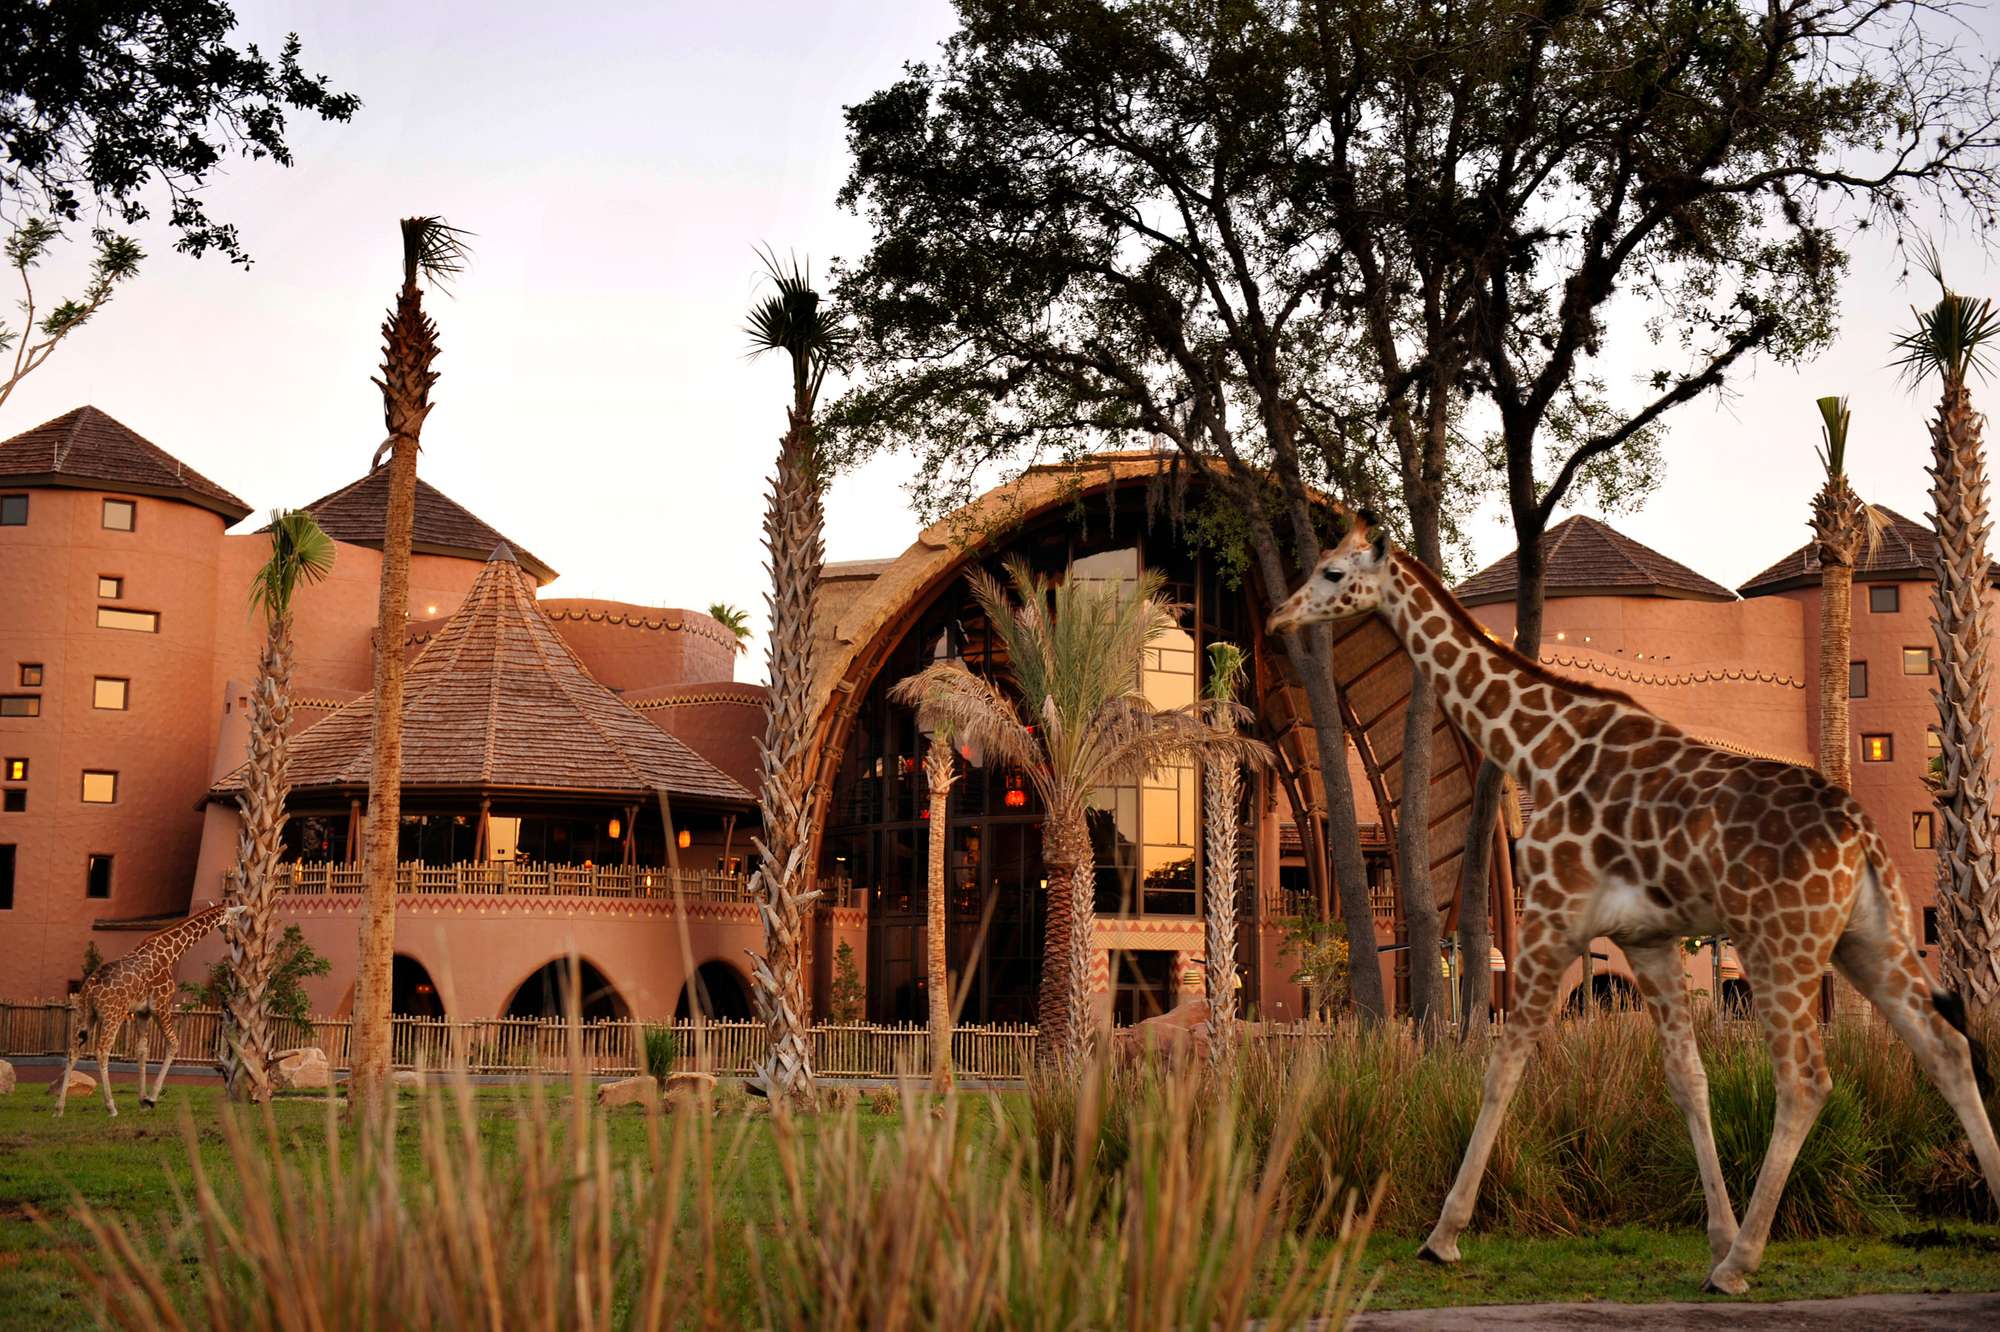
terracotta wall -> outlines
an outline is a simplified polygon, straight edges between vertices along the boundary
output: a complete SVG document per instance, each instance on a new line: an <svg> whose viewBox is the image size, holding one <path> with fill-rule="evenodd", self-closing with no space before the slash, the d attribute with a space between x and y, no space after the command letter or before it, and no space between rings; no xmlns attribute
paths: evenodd
<svg viewBox="0 0 2000 1332"><path fill-rule="evenodd" d="M560 632L596 678L612 690L621 691L688 682L731 681L737 656L734 634L702 612L609 601L551 597L540 602Z"/></svg>

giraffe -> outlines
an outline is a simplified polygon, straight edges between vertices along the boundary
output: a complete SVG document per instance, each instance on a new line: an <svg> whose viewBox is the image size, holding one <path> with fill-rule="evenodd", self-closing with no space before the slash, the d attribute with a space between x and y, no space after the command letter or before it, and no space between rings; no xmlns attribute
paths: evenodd
<svg viewBox="0 0 2000 1332"><path fill-rule="evenodd" d="M174 1003L178 988L174 970L181 956L208 931L246 911L245 906L216 904L146 939L130 954L106 964L86 980L72 1002L73 1030L55 1114L64 1114L70 1075L82 1055L95 1044L105 1100L111 1117L117 1116L108 1068L110 1052L120 1029L128 1019L134 1021L138 1040L140 1107L155 1107L178 1048ZM159 1026L165 1042L165 1056L149 1097L146 1090L147 1030L145 1023L148 1016Z"/></svg>
<svg viewBox="0 0 2000 1332"><path fill-rule="evenodd" d="M1701 744L1620 693L1567 680L1493 640L1426 567L1390 545L1373 514L1348 512L1349 530L1270 619L1272 633L1377 613L1394 631L1456 725L1531 794L1536 812L1515 852L1524 902L1514 967L1517 1001L1485 1071L1481 1107L1459 1171L1420 1257L1455 1263L1490 1153L1529 1056L1553 1023L1566 970L1594 937L1610 937L1624 949L1663 1041L1667 1087L1692 1137L1704 1196L1713 1264L1705 1289L1739 1295L1759 1265L1784 1183L1831 1086L1814 1009L1821 979L1830 961L1871 1001L1910 1049L1961 1120L1995 1200L2000 1205L2000 1149L1982 1103L1983 1057L1967 1036L1959 997L1935 991L1912 939L1909 908L1884 845L1855 801L1811 769L1732 754ZM1776 1107L1773 1135L1740 1226L1732 1210L1712 1133L1707 1084L1688 1009L1680 939L1720 933L1736 941L1775 1067Z"/></svg>

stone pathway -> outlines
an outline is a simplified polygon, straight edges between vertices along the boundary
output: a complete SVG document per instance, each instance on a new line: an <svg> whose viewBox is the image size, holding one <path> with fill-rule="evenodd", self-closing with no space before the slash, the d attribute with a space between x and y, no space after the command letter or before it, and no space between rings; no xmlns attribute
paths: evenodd
<svg viewBox="0 0 2000 1332"><path fill-rule="evenodd" d="M1367 1313L1350 1325L1359 1332L1386 1332L1421 1329L1427 1332L1482 1332L1486 1329L1510 1329L1514 1332L1612 1328L1625 1332L1674 1332L1679 1329L1753 1329L1757 1332L1806 1332L1821 1329L1864 1329L1868 1332L1915 1332L1932 1329L2000 1329L2000 1293L1973 1294L1881 1294L1834 1299L1759 1303L1750 1301L1671 1302L1650 1304L1588 1303L1476 1306Z"/></svg>

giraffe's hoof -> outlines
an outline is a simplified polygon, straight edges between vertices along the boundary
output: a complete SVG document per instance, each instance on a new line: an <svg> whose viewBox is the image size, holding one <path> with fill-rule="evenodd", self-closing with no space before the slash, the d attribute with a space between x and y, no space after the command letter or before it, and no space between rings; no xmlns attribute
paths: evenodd
<svg viewBox="0 0 2000 1332"><path fill-rule="evenodd" d="M1703 1293L1735 1296L1744 1294L1748 1288L1747 1278L1739 1274L1724 1275L1718 1271L1711 1273L1703 1287Z"/></svg>
<svg viewBox="0 0 2000 1332"><path fill-rule="evenodd" d="M157 1104L156 1099L146 1099L142 1098L140 1102L140 1108L149 1110L156 1108Z"/></svg>
<svg viewBox="0 0 2000 1332"><path fill-rule="evenodd" d="M1427 1242L1416 1254L1417 1259L1424 1262L1440 1266L1450 1266L1458 1261L1458 1255L1454 1252L1448 1256Z"/></svg>

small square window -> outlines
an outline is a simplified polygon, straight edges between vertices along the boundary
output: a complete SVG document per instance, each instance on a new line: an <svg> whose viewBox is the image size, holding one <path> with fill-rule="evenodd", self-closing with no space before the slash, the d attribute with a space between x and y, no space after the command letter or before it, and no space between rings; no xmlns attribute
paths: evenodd
<svg viewBox="0 0 2000 1332"><path fill-rule="evenodd" d="M23 788L8 788L0 792L0 812L9 813L25 812L27 807L27 791Z"/></svg>
<svg viewBox="0 0 2000 1332"><path fill-rule="evenodd" d="M93 707L100 710L128 710L129 681L121 678L105 677L95 677L94 684Z"/></svg>
<svg viewBox="0 0 2000 1332"><path fill-rule="evenodd" d="M118 776L115 772L86 770L82 774L82 799L84 803L105 804L116 803Z"/></svg>
<svg viewBox="0 0 2000 1332"><path fill-rule="evenodd" d="M0 844L0 910L12 910L14 905L14 886L16 859L16 847L11 844Z"/></svg>
<svg viewBox="0 0 2000 1332"><path fill-rule="evenodd" d="M1905 675L1928 675L1932 673L1932 662L1931 649L1927 647L1905 647L1902 651L1902 670Z"/></svg>
<svg viewBox="0 0 2000 1332"><path fill-rule="evenodd" d="M1912 830L1913 846L1917 849L1934 849L1935 817L1933 811L1920 811L1914 813L1912 819Z"/></svg>
<svg viewBox="0 0 2000 1332"><path fill-rule="evenodd" d="M159 616L158 612L129 610L100 606L97 611L97 627L155 634L159 628Z"/></svg>
<svg viewBox="0 0 2000 1332"><path fill-rule="evenodd" d="M19 494L0 495L0 526L17 526L26 525L28 517L28 496Z"/></svg>
<svg viewBox="0 0 2000 1332"><path fill-rule="evenodd" d="M1942 742L1941 733L1934 727L1926 729L1926 753L1928 758L1937 758L1942 756Z"/></svg>
<svg viewBox="0 0 2000 1332"><path fill-rule="evenodd" d="M136 517L136 503L130 500L108 498L103 501L102 516L102 526L107 530L128 532L134 530Z"/></svg>
<svg viewBox="0 0 2000 1332"><path fill-rule="evenodd" d="M36 717L41 715L41 696L33 693L28 695L0 695L0 717Z"/></svg>
<svg viewBox="0 0 2000 1332"><path fill-rule="evenodd" d="M19 669L19 682L22 687L37 688L43 686L44 674L43 665L39 663L21 663Z"/></svg>
<svg viewBox="0 0 2000 1332"><path fill-rule="evenodd" d="M111 895L113 867L113 856L106 854L92 854L88 857L87 870L86 897L92 899L108 899Z"/></svg>
<svg viewBox="0 0 2000 1332"><path fill-rule="evenodd" d="M1939 942L1938 923L1938 909L1934 907L1925 907L1923 911L1923 933L1925 945L1935 945Z"/></svg>
<svg viewBox="0 0 2000 1332"><path fill-rule="evenodd" d="M1869 586L1869 609L1871 613L1888 614L1897 613L1900 608L1899 586L1895 584L1878 584Z"/></svg>
<svg viewBox="0 0 2000 1332"><path fill-rule="evenodd" d="M1886 734L1868 734L1861 737L1861 755L1863 763L1883 763L1893 761L1893 736Z"/></svg>
<svg viewBox="0 0 2000 1332"><path fill-rule="evenodd" d="M1850 698L1866 698L1868 694L1868 663L1864 661L1851 661L1850 666L1850 675L1849 682Z"/></svg>
<svg viewBox="0 0 2000 1332"><path fill-rule="evenodd" d="M122 599L124 580L122 576L113 576L99 575L98 580L98 597L107 600L115 600Z"/></svg>
<svg viewBox="0 0 2000 1332"><path fill-rule="evenodd" d="M9 757L4 760L4 780L11 782L24 782L28 780L29 766L29 760L24 757Z"/></svg>

